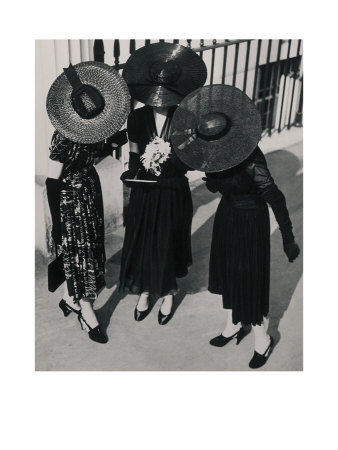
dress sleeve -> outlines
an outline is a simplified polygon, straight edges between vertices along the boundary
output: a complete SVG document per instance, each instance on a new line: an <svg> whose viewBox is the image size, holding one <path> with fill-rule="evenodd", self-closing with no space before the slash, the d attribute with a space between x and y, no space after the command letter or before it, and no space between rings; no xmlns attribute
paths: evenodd
<svg viewBox="0 0 338 450"><path fill-rule="evenodd" d="M258 146L248 160L245 169L246 172L254 183L259 192L266 202L269 203L274 213L280 229L284 243L293 242L294 240L294 236L292 230L292 224L289 215L284 194L280 191L271 175L267 166L266 160L261 150L260 150Z"/></svg>
<svg viewBox="0 0 338 450"><path fill-rule="evenodd" d="M68 158L70 153L72 149L72 142L68 140L68 139L64 137L57 131L55 131L52 137L51 144L49 148L50 152L50 159L61 162L61 163L65 163Z"/></svg>
<svg viewBox="0 0 338 450"><path fill-rule="evenodd" d="M140 142L141 139L140 126L138 118L137 110L134 110L129 114L127 123L127 127L128 139L133 142L136 143Z"/></svg>

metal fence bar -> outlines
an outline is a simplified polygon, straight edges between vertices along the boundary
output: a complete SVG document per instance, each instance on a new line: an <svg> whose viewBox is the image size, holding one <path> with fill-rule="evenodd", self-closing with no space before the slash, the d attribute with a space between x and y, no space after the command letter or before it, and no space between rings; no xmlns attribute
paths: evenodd
<svg viewBox="0 0 338 450"><path fill-rule="evenodd" d="M296 78L298 75L300 64L300 55L301 39L298 40L297 51L297 58L296 63L295 61L296 66L293 73L293 81L291 98L289 116L287 128L290 129L291 127L291 119L292 109L294 97L295 86Z"/></svg>
<svg viewBox="0 0 338 450"><path fill-rule="evenodd" d="M135 51L136 49L136 44L135 39L131 39L130 41L129 50L131 56Z"/></svg>
<svg viewBox="0 0 338 450"><path fill-rule="evenodd" d="M212 45L204 46L203 48L197 47L191 49L196 52L210 50L218 48L236 44L239 43L247 42L250 40L246 39L237 39L239 40L234 40L230 41L226 40L226 42L222 43L217 43Z"/></svg>
<svg viewBox="0 0 338 450"><path fill-rule="evenodd" d="M248 69L249 59L250 53L251 41L248 41L247 44L246 55L245 66L244 75L243 86L243 90L246 94L247 77Z"/></svg>
<svg viewBox="0 0 338 450"><path fill-rule="evenodd" d="M212 51L211 69L210 79L210 83L212 86L213 82L214 72L215 54L215 48L213 48ZM216 40L214 38L213 43L216 44Z"/></svg>
<svg viewBox="0 0 338 450"><path fill-rule="evenodd" d="M93 49L94 55L94 61L103 62L104 62L104 55L105 53L104 48L104 44L102 39L96 39L98 40L94 40L94 45Z"/></svg>
<svg viewBox="0 0 338 450"><path fill-rule="evenodd" d="M120 40L116 39L114 41L114 51L113 49L114 57L114 62L116 67L115 67L118 71L117 67L119 64L120 50L120 46L119 41Z"/></svg>
<svg viewBox="0 0 338 450"><path fill-rule="evenodd" d="M204 39L200 39L200 47L204 47ZM203 59L203 53L201 50L199 53L201 58Z"/></svg>
<svg viewBox="0 0 338 450"><path fill-rule="evenodd" d="M150 45L150 41L152 40L148 39L145 39L145 46Z"/></svg>
<svg viewBox="0 0 338 450"><path fill-rule="evenodd" d="M258 40L258 45L257 49L256 62L255 68L254 83L252 100L255 101L256 95L256 90L257 80L259 61L260 57L261 47L262 40Z"/></svg>
<svg viewBox="0 0 338 450"><path fill-rule="evenodd" d="M268 81L268 74L269 68L268 66L270 62L272 40L270 38L268 45L267 55L266 62L266 67L263 88L263 93L261 107L261 111L262 115L264 114L264 110L266 97L266 93ZM264 130L267 126L268 121L267 121L269 114L269 108L267 111L267 116L265 121Z"/></svg>
<svg viewBox="0 0 338 450"><path fill-rule="evenodd" d="M232 86L235 86L236 82L237 70L238 59L239 47L239 43L236 44L235 53L235 57L234 64L233 75Z"/></svg>
<svg viewBox="0 0 338 450"><path fill-rule="evenodd" d="M271 136L271 132L272 126L273 116L275 105L276 98L277 94L277 88L278 88L277 84L277 80L279 71L279 67L281 51L283 41L284 40L280 39L278 44L277 57L276 62L274 66L273 80L274 92L273 91L271 106L272 114L270 114L268 129L269 131L269 136Z"/></svg>
<svg viewBox="0 0 338 450"><path fill-rule="evenodd" d="M284 76L284 80L282 96L280 113L278 129L278 133L280 133L281 129L282 113L283 112L284 100L286 84L286 78L288 70L290 53L292 39L289 39L288 44L287 57L285 62L284 73L283 71Z"/></svg>
<svg viewBox="0 0 338 450"><path fill-rule="evenodd" d="M302 127L303 125L303 76L300 80L301 86L299 104L298 109L295 120L295 126L298 127Z"/></svg>

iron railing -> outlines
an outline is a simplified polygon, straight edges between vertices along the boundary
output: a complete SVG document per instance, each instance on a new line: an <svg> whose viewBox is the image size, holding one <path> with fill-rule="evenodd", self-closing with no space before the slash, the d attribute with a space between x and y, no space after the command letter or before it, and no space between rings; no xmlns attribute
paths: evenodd
<svg viewBox="0 0 338 450"><path fill-rule="evenodd" d="M180 43L190 48L205 59L208 51L208 68L209 76L207 84L214 84L216 75L220 83L231 84L243 90L255 103L261 113L263 132L271 135L274 131L279 133L285 128L289 129L293 126L302 126L303 87L302 66L302 40L298 40L296 54L291 55L291 46L296 44L293 40L279 40L275 43L271 40L252 40L248 39L228 40L219 40L213 39L211 45L205 45L205 40L200 39L198 47L192 47L192 39L183 40L175 39L166 42ZM125 62L121 62L120 40L115 39L113 49L114 67L117 71L123 69ZM104 62L105 49L103 40L94 40L94 59ZM126 60L136 49L136 40L132 38L129 42L129 55L126 55ZM150 39L145 39L143 45L150 45ZM277 51L272 57L272 48ZM263 59L263 47L266 55ZM216 51L223 47L223 52ZM229 58L230 49L233 55ZM241 62L241 69L237 68ZM215 73L216 67L219 73ZM249 65L252 60L254 64Z"/></svg>

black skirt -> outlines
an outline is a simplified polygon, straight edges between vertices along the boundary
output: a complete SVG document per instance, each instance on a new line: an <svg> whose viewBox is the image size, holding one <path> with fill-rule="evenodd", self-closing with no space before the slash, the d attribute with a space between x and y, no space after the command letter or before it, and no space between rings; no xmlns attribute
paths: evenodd
<svg viewBox="0 0 338 450"><path fill-rule="evenodd" d="M149 291L152 295L161 296L177 293L177 285L176 278L185 276L188 272L188 267L192 264L191 242L192 202L189 184L185 175L180 177L162 178L159 185L137 184L132 188L126 220L126 229L122 253L120 276L120 290L128 289L133 293L138 294Z"/></svg>
<svg viewBox="0 0 338 450"><path fill-rule="evenodd" d="M268 313L269 309L270 252L270 224L268 208L265 202L256 195L236 195L238 196L222 197L216 212L213 230L210 259L209 286L209 291L213 293L223 295L223 308L232 309L233 324L237 323L259 325Z"/></svg>

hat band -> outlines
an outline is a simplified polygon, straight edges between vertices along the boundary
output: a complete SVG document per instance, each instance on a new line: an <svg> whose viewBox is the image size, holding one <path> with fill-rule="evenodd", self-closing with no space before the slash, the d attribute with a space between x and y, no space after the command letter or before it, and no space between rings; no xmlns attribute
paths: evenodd
<svg viewBox="0 0 338 450"><path fill-rule="evenodd" d="M181 135L183 134L188 135L188 138L183 142L179 145L176 147L180 150L183 150L185 148L198 138L202 139L206 141L215 141L220 139L224 137L228 132L230 128L231 124L228 120L227 124L220 132L213 135L206 135L200 132L199 132L197 128L192 128L178 131L178 130L173 132L173 135Z"/></svg>
<svg viewBox="0 0 338 450"><path fill-rule="evenodd" d="M93 86L82 83L73 65L71 63L68 68L63 69L66 76L73 89L71 94L72 104L75 110L82 118L87 119L91 119L95 117L103 111L105 103L103 98L99 91ZM89 97L93 104L95 108L88 109L85 104L83 98L84 93Z"/></svg>

